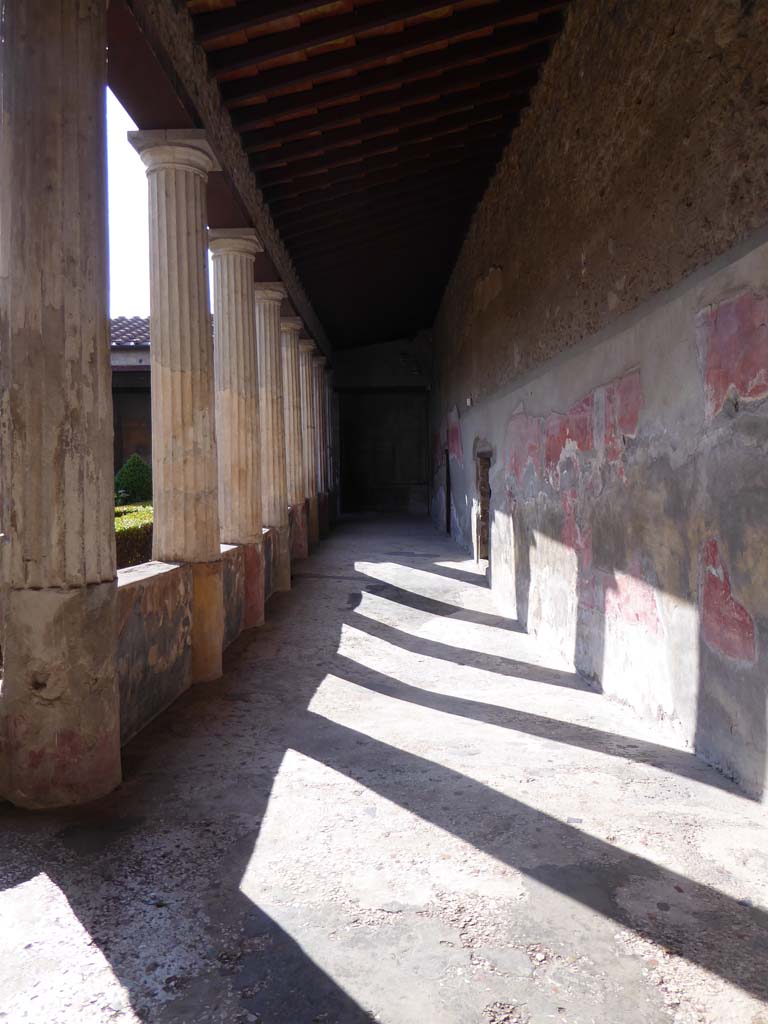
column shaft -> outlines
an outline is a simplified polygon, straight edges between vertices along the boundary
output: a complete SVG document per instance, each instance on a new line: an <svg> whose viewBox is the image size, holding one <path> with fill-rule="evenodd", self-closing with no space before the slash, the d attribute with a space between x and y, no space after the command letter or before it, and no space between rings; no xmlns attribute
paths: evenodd
<svg viewBox="0 0 768 1024"><path fill-rule="evenodd" d="M316 355L313 359L314 395L316 414L316 449L319 527L320 535L325 535L329 528L327 448L325 400L325 367L326 361L324 356Z"/></svg>
<svg viewBox="0 0 768 1024"><path fill-rule="evenodd" d="M302 443L302 427L299 374L299 336L302 326L301 320L297 318L282 318L281 324L282 359L286 447L287 482L288 502L290 506L298 505L304 501L304 473Z"/></svg>
<svg viewBox="0 0 768 1024"><path fill-rule="evenodd" d="M219 511L222 543L246 544L261 541L260 455L258 374L257 370L253 268L255 253L261 249L255 238L221 232L210 232L214 287L214 366L218 463Z"/></svg>
<svg viewBox="0 0 768 1024"><path fill-rule="evenodd" d="M151 381L153 439L152 450L154 523L153 557L160 561L193 563L192 679L200 682L220 677L223 637L223 600L219 535L218 480L215 423L213 348L207 277L206 180L215 160L202 131L133 131L129 136L145 163L149 185Z"/></svg>
<svg viewBox="0 0 768 1024"><path fill-rule="evenodd" d="M3 667L0 732L3 796L26 807L52 807L92 800L108 792L120 782L119 717L116 666L116 605L111 380L108 327L106 168L105 164L106 12L104 0L83 0L77 5L30 0L6 6L0 44L0 328L0 487L2 495L3 623L2 635Z"/></svg>
<svg viewBox="0 0 768 1024"><path fill-rule="evenodd" d="M278 549L275 579L277 590L290 590L290 544L289 531L284 408L283 403L282 361L280 347L280 305L286 293L281 284L257 284L255 292L256 336L258 359L261 437L262 507L263 523L277 532Z"/></svg>
<svg viewBox="0 0 768 1024"><path fill-rule="evenodd" d="M310 544L316 544L319 539L318 496L317 485L314 388L314 373L312 359L314 344L310 341L300 341L300 389L302 416L302 440L305 496L308 504L308 531Z"/></svg>
<svg viewBox="0 0 768 1024"><path fill-rule="evenodd" d="M291 510L290 537L292 558L305 558L308 554L308 536L307 505L305 497L300 372L299 336L303 323L299 317L284 317L281 321L281 331L284 403L288 502Z"/></svg>
<svg viewBox="0 0 768 1024"><path fill-rule="evenodd" d="M214 292L214 364L220 531L221 542L242 545L245 550L245 606L243 629L264 623L264 576L261 516L261 474L258 379L255 329L254 270L255 254L263 249L252 229L225 229L209 231L209 247L212 255Z"/></svg>

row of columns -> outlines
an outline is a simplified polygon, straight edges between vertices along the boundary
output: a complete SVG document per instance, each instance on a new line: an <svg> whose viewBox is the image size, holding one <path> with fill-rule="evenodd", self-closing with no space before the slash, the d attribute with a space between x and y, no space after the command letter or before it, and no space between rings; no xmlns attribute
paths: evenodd
<svg viewBox="0 0 768 1024"><path fill-rule="evenodd" d="M9 7L0 39L0 178L13 185L0 190L0 546L3 590L0 785L3 796L22 806L47 807L84 802L109 792L120 780L117 624L106 223L106 33L104 0L83 0L76 6L32 0ZM220 676L224 624L221 543L242 544L246 550L246 626L263 621L263 597L253 582L263 577L262 527L274 529L278 548L276 588L290 588L289 503L317 525L318 493L328 486L325 429L327 381L312 342L301 338L301 320L280 315L286 292L280 283L254 283L254 261L262 247L253 229L207 231L206 181L217 161L203 132L168 130L130 133L147 170L150 224L152 445L154 508L153 559L192 565L192 678L198 682ZM212 251L215 319L212 339L207 267L207 247Z"/></svg>

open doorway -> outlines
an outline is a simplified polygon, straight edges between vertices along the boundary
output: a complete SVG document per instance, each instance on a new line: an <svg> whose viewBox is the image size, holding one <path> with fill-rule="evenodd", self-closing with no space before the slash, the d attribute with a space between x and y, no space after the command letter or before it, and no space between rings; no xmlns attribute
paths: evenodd
<svg viewBox="0 0 768 1024"><path fill-rule="evenodd" d="M476 483L478 496L475 515L476 561L489 560L490 556L489 547L489 526L491 493L490 480L490 473L491 453L487 451L481 451L476 454Z"/></svg>

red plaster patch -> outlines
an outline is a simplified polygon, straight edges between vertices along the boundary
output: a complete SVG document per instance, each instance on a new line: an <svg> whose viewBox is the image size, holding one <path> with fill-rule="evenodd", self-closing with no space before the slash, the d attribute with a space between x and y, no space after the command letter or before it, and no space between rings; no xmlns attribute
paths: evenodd
<svg viewBox="0 0 768 1024"><path fill-rule="evenodd" d="M636 436L643 399L640 375L639 371L633 371L622 378L607 385L605 389L605 415L604 432L606 457L610 463L619 461L624 451L624 438Z"/></svg>
<svg viewBox="0 0 768 1024"><path fill-rule="evenodd" d="M757 399L768 395L768 299L746 292L734 298L724 301L714 308L703 311L698 320L699 331L703 333L705 356L705 385L708 415L712 416L720 410L732 385L743 399Z"/></svg>
<svg viewBox="0 0 768 1024"><path fill-rule="evenodd" d="M754 662L756 658L755 630L754 621L746 609L733 597L729 575L722 561L717 540L711 537L705 544L702 553L703 572L702 591L702 635L708 646L727 657L745 662Z"/></svg>
<svg viewBox="0 0 768 1024"><path fill-rule="evenodd" d="M506 445L507 459L507 471L513 474L520 481L529 462L533 467L535 472L539 474L541 459L541 434L542 422L540 418L531 417L524 413L520 413L511 417L507 427Z"/></svg>
<svg viewBox="0 0 768 1024"><path fill-rule="evenodd" d="M552 413L547 417L545 425L545 459L547 471L551 473L557 468L562 453L568 441L573 441L578 449L583 452L591 451L594 447L593 432L593 409L594 403L593 394L588 395L564 414Z"/></svg>
<svg viewBox="0 0 768 1024"><path fill-rule="evenodd" d="M661 621L659 616L654 587L642 577L639 559L635 559L630 567L630 573L616 572L611 582L605 589L605 606L606 616L615 619L619 619L631 625L639 625L654 633L661 632Z"/></svg>

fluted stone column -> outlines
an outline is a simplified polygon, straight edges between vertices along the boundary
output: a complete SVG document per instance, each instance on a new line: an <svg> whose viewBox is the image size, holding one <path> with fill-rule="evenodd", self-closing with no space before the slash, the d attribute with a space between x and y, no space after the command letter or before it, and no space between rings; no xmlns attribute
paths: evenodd
<svg viewBox="0 0 768 1024"><path fill-rule="evenodd" d="M277 532L277 550L274 568L274 589L279 590L290 590L290 543L286 463L285 424L283 401L282 364L280 334L280 305L286 294L285 287L278 283L265 283L255 285L255 305L260 407L262 492L262 516L264 524Z"/></svg>
<svg viewBox="0 0 768 1024"><path fill-rule="evenodd" d="M308 509L308 532L310 547L319 541L319 529L315 408L315 395L313 361L314 344L311 340L301 339L299 344L300 358L300 390L302 417L303 458L305 495Z"/></svg>
<svg viewBox="0 0 768 1024"><path fill-rule="evenodd" d="M330 368L326 368L325 377L326 440L327 461L328 473L329 508L329 517L332 523L336 517L337 486L335 458L336 459L334 428L334 401Z"/></svg>
<svg viewBox="0 0 768 1024"><path fill-rule="evenodd" d="M252 228L210 230L208 237L213 266L214 306L214 365L220 531L221 542L243 546L245 566L243 628L251 628L264 623L264 570L261 513L261 484L259 406L254 301L254 270L255 254L264 250Z"/></svg>
<svg viewBox="0 0 768 1024"><path fill-rule="evenodd" d="M0 45L0 440L3 665L0 698L0 795L21 807L44 808L81 803L104 795L120 783L119 712L116 661L116 581L114 543L113 439L108 314L105 135L106 41L104 0L71 4L27 0L5 6Z"/></svg>
<svg viewBox="0 0 768 1024"><path fill-rule="evenodd" d="M304 477L300 383L299 337L303 324L299 317L282 317L281 322L281 337L286 453L287 496L291 514L291 558L305 558L308 554L308 538L306 504L304 492Z"/></svg>
<svg viewBox="0 0 768 1024"><path fill-rule="evenodd" d="M326 357L316 354L313 358L314 395L316 414L316 446L319 529L321 537L326 535L329 529L328 481L326 416L325 391L325 375Z"/></svg>
<svg viewBox="0 0 768 1024"><path fill-rule="evenodd" d="M129 137L145 164L149 186L151 386L153 440L152 449L154 525L153 559L193 564L192 651L192 681L206 681L220 677L224 624L222 574L220 552L216 442L215 431L213 351L207 272L206 181L216 162L203 131L192 130L130 132Z"/></svg>

